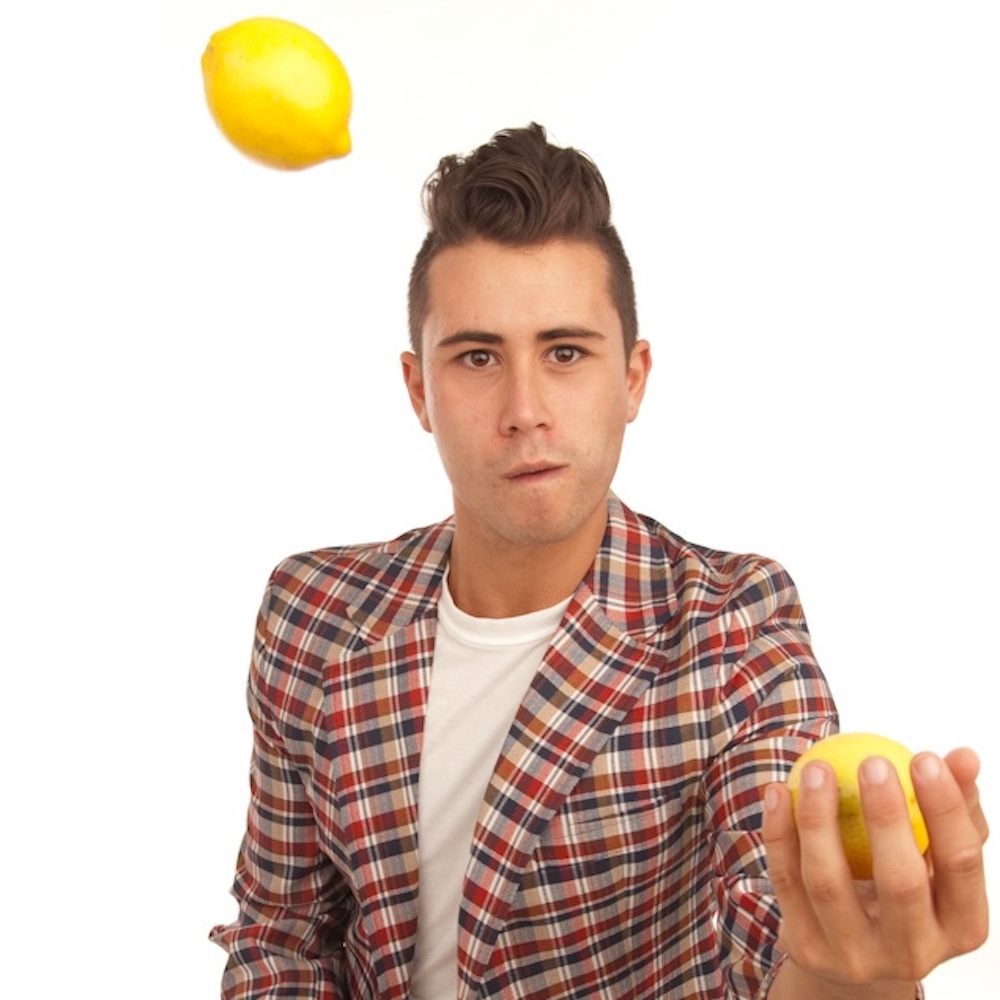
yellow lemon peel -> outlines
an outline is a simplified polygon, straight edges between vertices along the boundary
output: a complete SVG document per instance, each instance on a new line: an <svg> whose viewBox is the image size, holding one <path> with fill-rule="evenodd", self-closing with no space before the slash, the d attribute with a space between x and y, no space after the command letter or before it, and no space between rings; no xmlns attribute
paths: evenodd
<svg viewBox="0 0 1000 1000"><path fill-rule="evenodd" d="M927 829L918 804L909 769L913 754L904 746L895 741L872 733L857 732L836 734L814 744L794 764L789 775L788 784L796 809L802 772L810 761L823 760L832 767L836 777L839 793L839 823L841 839L850 869L855 879L870 879L872 875L872 850L861 807L858 773L861 764L867 757L878 756L887 759L898 775L907 803L910 821L916 843L922 854L930 844Z"/></svg>
<svg viewBox="0 0 1000 1000"><path fill-rule="evenodd" d="M278 169L299 170L350 153L351 141L348 125L352 106L351 82L340 59L319 36L299 25L279 18L257 17L240 21L213 34L201 59L207 105L220 130L235 147L256 161Z"/></svg>

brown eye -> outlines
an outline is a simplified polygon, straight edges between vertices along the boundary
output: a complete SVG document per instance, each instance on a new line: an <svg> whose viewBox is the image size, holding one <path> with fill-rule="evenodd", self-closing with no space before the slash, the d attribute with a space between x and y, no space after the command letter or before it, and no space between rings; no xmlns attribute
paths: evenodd
<svg viewBox="0 0 1000 1000"><path fill-rule="evenodd" d="M553 349L552 354L553 359L558 363L565 364L575 361L582 353L579 348L569 345L559 345Z"/></svg>
<svg viewBox="0 0 1000 1000"><path fill-rule="evenodd" d="M491 352L484 350L473 350L465 353L462 357L463 362L471 367L481 368L489 365L492 361L492 356Z"/></svg>

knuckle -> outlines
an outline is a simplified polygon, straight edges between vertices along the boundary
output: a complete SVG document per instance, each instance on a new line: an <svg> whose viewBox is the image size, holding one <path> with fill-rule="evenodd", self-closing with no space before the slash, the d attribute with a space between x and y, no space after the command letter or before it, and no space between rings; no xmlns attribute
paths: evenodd
<svg viewBox="0 0 1000 1000"><path fill-rule="evenodd" d="M980 845L968 845L956 849L948 853L944 857L934 858L935 869L945 871L958 876L975 876L983 869L982 849Z"/></svg>
<svg viewBox="0 0 1000 1000"><path fill-rule="evenodd" d="M843 975L843 963L839 955L832 954L824 941L811 939L795 942L795 947L788 949L797 965L821 977L833 979Z"/></svg>
<svg viewBox="0 0 1000 1000"><path fill-rule="evenodd" d="M792 930L788 931L783 930L781 935L788 952L793 958L796 964L806 969L817 969L827 964L826 947L820 947L816 941L808 936L799 935Z"/></svg>
<svg viewBox="0 0 1000 1000"><path fill-rule="evenodd" d="M842 888L840 880L831 873L824 871L814 871L803 874L803 884L809 896L818 904L832 903L842 896Z"/></svg>
<svg viewBox="0 0 1000 1000"><path fill-rule="evenodd" d="M872 828L890 828L902 822L905 816L905 807L900 801L882 796L875 797L869 796L863 800L865 826Z"/></svg>
<svg viewBox="0 0 1000 1000"><path fill-rule="evenodd" d="M796 821L800 836L807 835L814 832L824 830L827 825L827 820L825 816L817 814L814 810L801 809L797 816Z"/></svg>
<svg viewBox="0 0 1000 1000"><path fill-rule="evenodd" d="M869 983L876 978L878 971L869 958L867 954L862 954L860 950L855 950L845 956L839 968L839 976L852 986L859 986Z"/></svg>
<svg viewBox="0 0 1000 1000"><path fill-rule="evenodd" d="M799 884L797 879L788 871L779 869L771 869L769 872L769 877L773 890L778 897L785 895L797 889Z"/></svg>
<svg viewBox="0 0 1000 1000"><path fill-rule="evenodd" d="M879 883L879 892L889 897L900 907L908 908L924 902L928 895L928 882L925 870L918 875L907 873L900 873Z"/></svg>
<svg viewBox="0 0 1000 1000"><path fill-rule="evenodd" d="M926 950L907 949L901 953L897 952L894 958L894 965L893 974L895 978L917 981L925 978L939 962L930 958Z"/></svg>

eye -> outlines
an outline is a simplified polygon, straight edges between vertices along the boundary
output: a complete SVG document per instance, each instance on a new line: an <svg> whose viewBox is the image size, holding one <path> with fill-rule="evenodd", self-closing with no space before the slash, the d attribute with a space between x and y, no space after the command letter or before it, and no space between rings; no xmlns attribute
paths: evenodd
<svg viewBox="0 0 1000 1000"><path fill-rule="evenodd" d="M490 351L483 349L475 349L466 352L460 356L461 362L468 367L477 368L484 368L495 362L494 356Z"/></svg>
<svg viewBox="0 0 1000 1000"><path fill-rule="evenodd" d="M584 356L584 352L579 348L573 345L565 344L554 346L550 352L550 357L557 363L562 365L571 363Z"/></svg>

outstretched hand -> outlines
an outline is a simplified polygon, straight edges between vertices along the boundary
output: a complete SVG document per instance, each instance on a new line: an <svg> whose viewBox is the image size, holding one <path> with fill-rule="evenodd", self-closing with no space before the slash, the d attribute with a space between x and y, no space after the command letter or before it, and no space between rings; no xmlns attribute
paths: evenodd
<svg viewBox="0 0 1000 1000"><path fill-rule="evenodd" d="M778 947L789 955L769 995L772 1000L787 996L834 997L914 997L914 984L943 961L979 947L986 940L988 916L982 849L989 833L975 784L980 764L973 750L959 749L942 759L931 753L917 754L910 767L915 789L928 829L931 847L923 857L914 841L903 791L893 768L883 758L871 757L862 764L860 779L862 806L872 845L874 874L871 882L854 882L841 845L837 820L838 790L833 770L822 761L809 764L802 775L796 824L788 788L779 784L766 788L763 834L771 880L783 918Z"/></svg>

